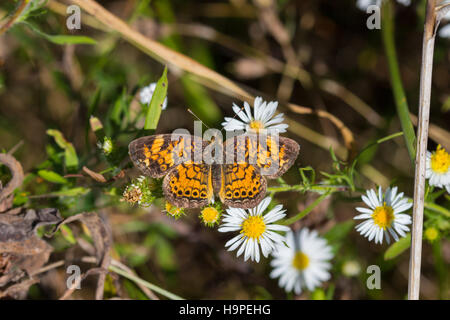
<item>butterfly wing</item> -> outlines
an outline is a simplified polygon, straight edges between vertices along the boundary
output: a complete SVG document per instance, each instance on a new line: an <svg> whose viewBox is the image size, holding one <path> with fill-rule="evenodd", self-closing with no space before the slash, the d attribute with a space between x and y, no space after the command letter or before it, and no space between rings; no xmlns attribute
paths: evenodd
<svg viewBox="0 0 450 320"><path fill-rule="evenodd" d="M166 199L173 205L180 208L196 208L206 206L211 200L213 196L213 181L211 166L206 164L194 163L189 161L175 166L166 176L163 181L163 191Z"/></svg>
<svg viewBox="0 0 450 320"><path fill-rule="evenodd" d="M233 164L225 164L221 167L222 173L221 171L222 181L219 196L222 202L226 205L233 207L247 209L255 207L264 197L266 193L266 189L267 185L266 181L257 168L252 165L243 163L241 164L235 163Z"/></svg>
<svg viewBox="0 0 450 320"><path fill-rule="evenodd" d="M260 169L260 174L269 179L273 179L281 176L292 166L298 155L300 147L294 140L284 137L272 135L265 135L247 134L234 137L227 140L224 145L225 163L249 163Z"/></svg>
<svg viewBox="0 0 450 320"><path fill-rule="evenodd" d="M161 135L146 136L133 140L129 145L129 155L135 166L145 175L156 178L160 178L167 174L171 169L184 162L193 161L199 157L201 160L201 154L205 143L200 138L185 134L159 134Z"/></svg>

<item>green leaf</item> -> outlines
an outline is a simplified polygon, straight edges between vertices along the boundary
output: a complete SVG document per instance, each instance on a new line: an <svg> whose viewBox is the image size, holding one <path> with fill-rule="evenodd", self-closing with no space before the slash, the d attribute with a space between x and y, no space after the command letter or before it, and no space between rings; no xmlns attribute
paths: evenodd
<svg viewBox="0 0 450 320"><path fill-rule="evenodd" d="M326 300L326 298L325 291L321 288L316 288L311 294L311 300Z"/></svg>
<svg viewBox="0 0 450 320"><path fill-rule="evenodd" d="M217 105L214 101L209 95L208 91L200 84L195 81L192 76L188 75L183 75L180 79L181 83L183 87L184 94L189 107L198 117L204 121L207 125L212 126L216 124L222 120L222 115L221 111Z"/></svg>
<svg viewBox="0 0 450 320"><path fill-rule="evenodd" d="M164 68L163 74L158 81L150 103L147 112L144 128L146 130L155 130L158 124L161 113L164 100L166 98L168 86L167 73L167 67Z"/></svg>
<svg viewBox="0 0 450 320"><path fill-rule="evenodd" d="M77 241L74 236L72 230L66 225L62 225L60 231L61 229L61 234L65 240L72 244L76 244L77 242Z"/></svg>
<svg viewBox="0 0 450 320"><path fill-rule="evenodd" d="M26 25L27 26L36 33L41 36L47 40L51 42L59 45L74 44L86 44L93 45L97 43L96 40L86 36L68 35L51 35L47 34L28 22L21 22L21 23Z"/></svg>
<svg viewBox="0 0 450 320"><path fill-rule="evenodd" d="M53 137L58 146L65 150L65 165L69 168L77 168L79 163L77 155L75 149L72 144L65 139L63 135L59 130L50 129L46 131L48 135Z"/></svg>
<svg viewBox="0 0 450 320"><path fill-rule="evenodd" d="M176 270L175 255L174 250L170 243L166 240L164 238L160 238L156 243L157 247L156 256L158 263L163 269L168 270Z"/></svg>
<svg viewBox="0 0 450 320"><path fill-rule="evenodd" d="M19 189L15 189L14 192L13 206L21 206L25 204L28 200L28 197L29 193L27 192L20 191Z"/></svg>
<svg viewBox="0 0 450 320"><path fill-rule="evenodd" d="M99 104L100 104L101 96L101 89L97 89L91 103L89 104L86 118L85 135L86 146L89 146L89 130L91 122L91 120L94 116L93 115L97 112ZM97 135L96 131L93 127L93 130L96 134ZM98 122L100 122L100 126L101 124L100 119ZM100 128L103 129L103 127ZM100 140L102 139L97 139Z"/></svg>
<svg viewBox="0 0 450 320"><path fill-rule="evenodd" d="M64 184L68 183L68 180L63 177L57 173L52 171L46 170L39 170L38 173L39 176L45 180L46 180L53 183Z"/></svg>
<svg viewBox="0 0 450 320"><path fill-rule="evenodd" d="M387 260L393 259L402 253L410 247L411 243L411 235L409 232L407 235L391 245L386 251L384 255L384 259Z"/></svg>

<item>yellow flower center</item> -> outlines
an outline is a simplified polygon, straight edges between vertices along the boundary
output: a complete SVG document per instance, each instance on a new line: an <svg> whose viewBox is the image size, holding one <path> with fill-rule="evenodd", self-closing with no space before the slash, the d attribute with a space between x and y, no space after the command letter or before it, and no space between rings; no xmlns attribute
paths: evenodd
<svg viewBox="0 0 450 320"><path fill-rule="evenodd" d="M433 241L437 239L438 235L438 231L437 229L433 227L428 227L425 232L425 236L429 241Z"/></svg>
<svg viewBox="0 0 450 320"><path fill-rule="evenodd" d="M266 226L261 216L251 216L245 220L242 225L242 229L241 233L242 233L249 238L259 239L259 237L263 234L266 229Z"/></svg>
<svg viewBox="0 0 450 320"><path fill-rule="evenodd" d="M250 122L249 125L250 128L257 132L261 129L264 129L264 124L260 121L258 120L254 120Z"/></svg>
<svg viewBox="0 0 450 320"><path fill-rule="evenodd" d="M386 202L384 202L383 206L380 206L376 207L372 215L373 220L376 225L383 229L386 229L386 227L390 227L394 219L394 211L392 207L386 205Z"/></svg>
<svg viewBox="0 0 450 320"><path fill-rule="evenodd" d="M307 268L309 264L309 259L307 255L300 251L296 251L295 255L292 262L293 267L301 271Z"/></svg>
<svg viewBox="0 0 450 320"><path fill-rule="evenodd" d="M218 220L219 216L219 213L215 208L211 207L207 207L201 211L201 216L204 222L207 223L214 223Z"/></svg>
<svg viewBox="0 0 450 320"><path fill-rule="evenodd" d="M431 168L433 171L441 174L446 173L450 166L450 154L445 151L439 144L435 152L433 153L431 157Z"/></svg>

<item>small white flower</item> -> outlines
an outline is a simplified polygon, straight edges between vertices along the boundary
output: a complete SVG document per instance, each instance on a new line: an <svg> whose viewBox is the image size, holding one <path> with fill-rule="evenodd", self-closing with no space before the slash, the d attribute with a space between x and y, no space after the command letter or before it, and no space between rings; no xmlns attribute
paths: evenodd
<svg viewBox="0 0 450 320"><path fill-rule="evenodd" d="M140 94L140 102L143 104L148 104L150 103L156 87L156 82L154 82L143 88L141 90L139 96ZM163 100L162 110L165 110L167 107L167 97Z"/></svg>
<svg viewBox="0 0 450 320"><path fill-rule="evenodd" d="M264 257L268 257L274 248L275 244L280 243L284 240L284 237L273 231L289 231L288 227L273 223L287 216L281 205L276 206L266 214L262 214L267 208L271 200L270 196L262 200L258 206L252 209L246 210L238 208L230 208L225 211L227 212L223 217L223 223L218 230L220 232L232 232L239 231L239 234L230 240L225 244L229 251L233 251L239 247L237 254L238 258L244 252L244 259L246 262L249 258L253 261L259 262L260 258L260 247Z"/></svg>
<svg viewBox="0 0 450 320"><path fill-rule="evenodd" d="M450 193L450 154L438 144L437 150L432 153L427 150L426 169L426 178L429 179L429 185L444 188Z"/></svg>
<svg viewBox="0 0 450 320"><path fill-rule="evenodd" d="M242 130L249 131L257 131L261 129L276 130L280 133L286 132L288 125L282 122L284 121L284 117L283 112L274 116L278 105L277 101L266 102L260 97L256 97L254 101L254 111L252 116L250 105L246 102L244 102L244 110L235 104L233 104L233 110L240 119L225 117L225 120L222 125L226 131Z"/></svg>
<svg viewBox="0 0 450 320"><path fill-rule="evenodd" d="M397 2L405 6L409 6L411 4L411 0L397 0Z"/></svg>
<svg viewBox="0 0 450 320"><path fill-rule="evenodd" d="M97 142L97 147L102 150L105 155L110 155L112 152L114 147L113 144L112 139L109 137L105 136L104 139L103 143L99 142Z"/></svg>
<svg viewBox="0 0 450 320"><path fill-rule="evenodd" d="M446 26L441 27L438 33L439 37L446 39L450 39L450 24L444 25Z"/></svg>
<svg viewBox="0 0 450 320"><path fill-rule="evenodd" d="M412 203L409 203L407 198L403 197L404 193L397 194L397 187L387 189L383 196L381 187L379 187L378 194L372 189L367 191L367 196L363 194L362 199L369 208L357 207L356 210L361 213L363 213L353 218L357 220L364 219L367 220L356 226L356 230L370 241L374 239L375 243L382 243L384 236L389 244L390 240L389 233L395 241L399 240L397 233L403 238L410 228L405 225L411 224L411 216L402 213L412 207Z"/></svg>
<svg viewBox="0 0 450 320"><path fill-rule="evenodd" d="M363 11L366 11L369 6L374 5L381 6L381 4L382 0L357 0L356 5L358 8L359 9ZM411 4L411 0L397 0L397 2L405 6L409 6Z"/></svg>
<svg viewBox="0 0 450 320"><path fill-rule="evenodd" d="M358 261L354 260L347 260L342 266L342 272L345 276L350 277L354 277L359 275L361 271L361 266Z"/></svg>
<svg viewBox="0 0 450 320"><path fill-rule="evenodd" d="M311 291L323 282L329 280L331 276L329 270L331 267L329 260L333 258L332 250L325 239L321 238L316 231L310 231L306 228L304 228L296 233L289 231L286 235L286 245L282 243L276 245L276 249L271 255L275 258L270 262L273 269L269 276L272 278L279 278L279 286L284 288L288 292L294 290L295 294L299 295L304 287Z"/></svg>
<svg viewBox="0 0 450 320"><path fill-rule="evenodd" d="M357 0L356 5L358 8L359 9L363 11L366 11L369 6L374 5L380 5L378 4L382 1L378 0Z"/></svg>

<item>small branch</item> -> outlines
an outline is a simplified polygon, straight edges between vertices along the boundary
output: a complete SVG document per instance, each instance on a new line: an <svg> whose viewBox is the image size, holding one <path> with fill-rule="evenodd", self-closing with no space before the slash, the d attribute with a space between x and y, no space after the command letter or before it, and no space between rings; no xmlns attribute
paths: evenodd
<svg viewBox="0 0 450 320"><path fill-rule="evenodd" d="M413 218L411 248L410 253L408 297L409 300L419 300L420 284L423 221L425 186L426 158L429 119L432 77L433 59L435 37L436 15L435 9L436 5L436 0L428 0L423 39L421 72L420 83L419 114L417 137L417 144L414 193L413 206Z"/></svg>
<svg viewBox="0 0 450 320"><path fill-rule="evenodd" d="M0 212L6 211L10 206L8 199L11 199L12 194L16 188L21 186L23 181L24 177L23 169L20 163L12 156L8 154L0 154L0 164L3 164L9 168L11 172L12 178L7 185L2 189L0 185Z"/></svg>
<svg viewBox="0 0 450 320"><path fill-rule="evenodd" d="M97 20L120 34L122 38L138 48L140 50L152 57L163 64L167 64L169 68L175 67L192 74L194 80L214 90L253 103L254 97L248 92L229 79L211 69L208 68L194 60L159 43L134 30L126 23L111 13L93 0L71 0L70 2L76 4L91 15ZM307 107L301 106L291 103L286 103L286 106L295 113L300 114L309 114L330 120L337 128L341 134L344 140L346 148L350 150L354 149L354 138L350 129L340 120L331 113L321 110L318 111Z"/></svg>
<svg viewBox="0 0 450 320"><path fill-rule="evenodd" d="M109 265L109 270L118 274L133 281L133 282L138 283L170 299L175 300L184 300L184 299L172 293L146 281L132 274L130 274L119 268L115 266L111 265L110 267Z"/></svg>
<svg viewBox="0 0 450 320"><path fill-rule="evenodd" d="M111 265L108 267L114 266L122 270L127 273L137 277L137 276L134 271L119 261L114 259L111 259ZM147 295L149 299L155 300L159 300L159 298L146 286L142 285L142 283L136 281L136 285ZM97 263L97 261L96 257L91 256L93 257L84 257L81 259L83 262L92 263Z"/></svg>
<svg viewBox="0 0 450 320"><path fill-rule="evenodd" d="M7 31L7 30L13 26L16 21L23 13L26 9L28 5L30 2L30 0L23 0L18 6L16 10L9 20L0 27L0 35L1 35Z"/></svg>

